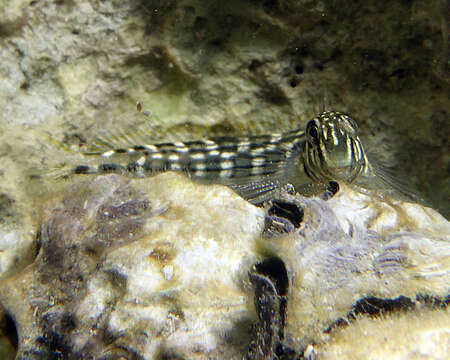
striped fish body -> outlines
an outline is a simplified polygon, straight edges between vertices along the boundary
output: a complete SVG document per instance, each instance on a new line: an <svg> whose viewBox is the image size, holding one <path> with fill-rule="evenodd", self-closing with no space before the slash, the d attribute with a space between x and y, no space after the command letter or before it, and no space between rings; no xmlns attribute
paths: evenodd
<svg viewBox="0 0 450 360"><path fill-rule="evenodd" d="M246 137L220 137L196 141L138 145L122 148L116 148L102 152L85 154L95 158L96 166L80 165L73 169L73 174L87 174L116 173L128 176L139 177L144 177L167 171L177 171L186 173L189 177L195 181L208 184L215 183L229 186L251 202L258 203L265 200L277 189L294 178L298 179L305 176L303 169L300 165L305 144L305 130L296 130L281 134Z"/></svg>
<svg viewBox="0 0 450 360"><path fill-rule="evenodd" d="M228 136L196 141L153 144L128 144L118 147L104 140L100 151L87 154L95 158L95 166L81 165L73 169L71 173L80 174L118 173L126 176L144 177L167 171L177 171L186 173L191 179L204 183L226 184L252 203L259 203L272 199L278 189L287 184L292 184L297 190L311 188L309 184L324 185L333 180L351 183L362 177L371 177L373 173L357 134L357 125L349 116L336 112L325 112L308 122L305 130L299 129L280 134L233 138ZM323 190L327 186L317 187Z"/></svg>

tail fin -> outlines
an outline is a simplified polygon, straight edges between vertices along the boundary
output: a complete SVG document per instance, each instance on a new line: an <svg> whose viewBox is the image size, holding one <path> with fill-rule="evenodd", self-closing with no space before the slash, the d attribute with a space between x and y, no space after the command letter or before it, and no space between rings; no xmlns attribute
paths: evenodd
<svg viewBox="0 0 450 360"><path fill-rule="evenodd" d="M37 177L45 179L66 179L71 175L77 173L91 173L95 169L88 166L76 166L74 165L86 162L86 159L83 157L82 152L71 149L56 139L46 132L40 132L39 137L44 140L39 142L41 147L40 151L45 154L42 158L40 163L31 167L27 172L30 177Z"/></svg>

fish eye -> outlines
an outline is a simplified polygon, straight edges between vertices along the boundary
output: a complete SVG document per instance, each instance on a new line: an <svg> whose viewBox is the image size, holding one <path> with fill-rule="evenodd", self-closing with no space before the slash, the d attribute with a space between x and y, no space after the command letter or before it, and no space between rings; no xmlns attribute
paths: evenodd
<svg viewBox="0 0 450 360"><path fill-rule="evenodd" d="M316 127L311 127L309 130L309 135L314 139L318 139L318 133Z"/></svg>
<svg viewBox="0 0 450 360"><path fill-rule="evenodd" d="M310 137L315 141L318 141L319 137L318 129L314 121L310 121L307 125L307 132Z"/></svg>

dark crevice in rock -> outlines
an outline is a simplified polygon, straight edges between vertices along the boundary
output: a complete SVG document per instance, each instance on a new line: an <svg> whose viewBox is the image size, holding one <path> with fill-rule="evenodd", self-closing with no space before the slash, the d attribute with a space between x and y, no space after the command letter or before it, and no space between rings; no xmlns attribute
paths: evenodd
<svg viewBox="0 0 450 360"><path fill-rule="evenodd" d="M247 355L247 359L255 360L262 359L276 358L284 352L282 343L284 338L284 330L286 318L287 295L289 283L288 278L287 271L282 260L275 258L269 258L255 265L249 276L254 288L255 293L254 302L259 321L256 331L256 340L251 342Z"/></svg>
<svg viewBox="0 0 450 360"><path fill-rule="evenodd" d="M303 219L304 214L303 209L295 204L281 201L274 201L272 206L268 211L269 216L276 216L285 218L293 224L295 228L299 227Z"/></svg>
<svg viewBox="0 0 450 360"><path fill-rule="evenodd" d="M0 193L0 223L4 222L4 218L14 216L13 206L15 202L15 200L11 198L11 197L4 193Z"/></svg>
<svg viewBox="0 0 450 360"><path fill-rule="evenodd" d="M274 284L276 291L279 296L286 296L288 291L289 283L287 271L283 261L277 258L269 258L255 265L255 270L257 274L264 276L270 279Z"/></svg>
<svg viewBox="0 0 450 360"><path fill-rule="evenodd" d="M275 200L269 209L265 221L264 236L269 238L288 233L293 233L300 225L303 219L304 214L302 208L293 203Z"/></svg>
<svg viewBox="0 0 450 360"><path fill-rule="evenodd" d="M374 297L370 297L364 298L356 302L352 310L348 313L347 317L350 319L355 319L357 315L365 314L373 316L392 312L397 311L405 311L413 309L415 307L414 302L409 298L404 296L400 296L394 299L385 299Z"/></svg>
<svg viewBox="0 0 450 360"><path fill-rule="evenodd" d="M257 70L257 69L263 65L263 63L259 60L254 59L254 60L250 61L252 62L248 65L248 70L252 72Z"/></svg>
<svg viewBox="0 0 450 360"><path fill-rule="evenodd" d="M408 297L402 296L392 299L387 299L370 296L359 300L353 305L352 310L348 312L345 318L341 318L332 323L325 331L327 334L337 327L347 326L359 316L361 315L376 316L389 313L409 311L416 309L419 302L431 308L445 308L450 300L450 296L448 296L443 299L427 295L418 294L414 300Z"/></svg>
<svg viewBox="0 0 450 360"><path fill-rule="evenodd" d="M3 317L1 317L1 306L0 309L0 335L4 334L14 348L17 350L19 341L19 336L17 330L16 324L14 318L7 312L3 314Z"/></svg>
<svg viewBox="0 0 450 360"><path fill-rule="evenodd" d="M336 181L329 181L328 185L325 191L321 194L321 198L326 201L330 199L338 193L340 188L339 185L340 184Z"/></svg>
<svg viewBox="0 0 450 360"><path fill-rule="evenodd" d="M172 351L165 349L161 349L161 352L155 358L155 360L185 360L185 357L182 356L178 354L172 350Z"/></svg>
<svg viewBox="0 0 450 360"><path fill-rule="evenodd" d="M416 301L417 301L430 307L435 308L441 308L443 309L447 307L450 302L450 294L445 297L446 298L441 298L426 294L418 294L416 297Z"/></svg>

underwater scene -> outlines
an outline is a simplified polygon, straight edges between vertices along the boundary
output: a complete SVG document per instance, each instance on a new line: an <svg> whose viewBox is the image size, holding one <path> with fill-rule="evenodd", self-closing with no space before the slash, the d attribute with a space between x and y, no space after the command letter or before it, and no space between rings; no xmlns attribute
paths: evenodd
<svg viewBox="0 0 450 360"><path fill-rule="evenodd" d="M226 359L269 360L325 359L449 359L450 237L449 5L446 1L242 0L10 0L0 2L0 359L51 359Z"/></svg>

